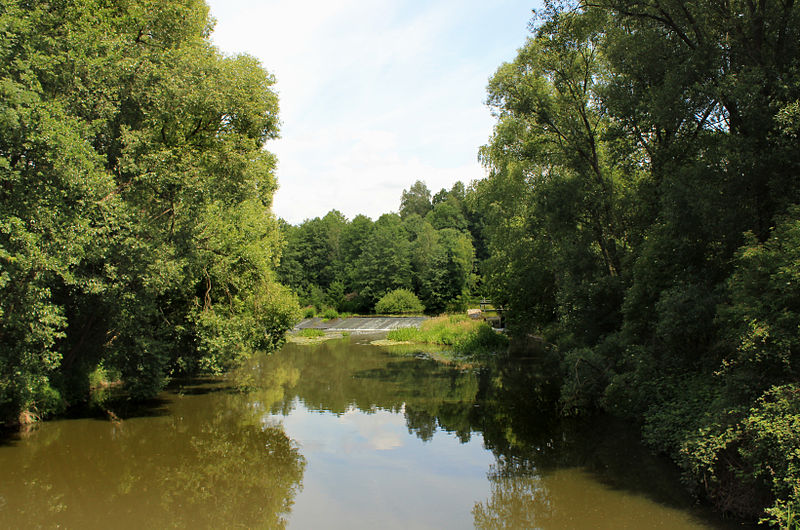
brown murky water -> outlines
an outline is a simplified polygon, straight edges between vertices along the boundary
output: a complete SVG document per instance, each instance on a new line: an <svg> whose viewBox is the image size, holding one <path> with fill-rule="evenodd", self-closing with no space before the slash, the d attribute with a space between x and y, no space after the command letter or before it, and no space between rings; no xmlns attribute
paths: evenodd
<svg viewBox="0 0 800 530"><path fill-rule="evenodd" d="M313 346L288 345L276 355L258 360L233 377L176 387L142 410L120 414L125 418L116 424L104 419L73 419L48 422L27 433L0 441L0 528L404 528L544 528L548 529L611 528L724 528L723 523L693 506L668 463L649 455L626 428L603 421L588 425L550 421L537 407L542 387L530 365L463 370L413 356L399 356L351 338Z"/></svg>

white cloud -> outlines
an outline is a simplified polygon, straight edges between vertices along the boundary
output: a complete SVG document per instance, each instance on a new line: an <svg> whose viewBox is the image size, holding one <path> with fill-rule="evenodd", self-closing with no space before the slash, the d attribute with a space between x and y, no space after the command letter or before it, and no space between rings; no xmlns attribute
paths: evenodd
<svg viewBox="0 0 800 530"><path fill-rule="evenodd" d="M280 188L273 203L276 214L294 223L338 209L350 218L361 212L373 217L398 208L401 192L418 179L423 179L434 192L459 180L468 181L485 175L477 160L477 148L487 141L494 121L483 104L487 79L503 60L511 60L525 39L531 4L520 0L497 0L493 2L442 0L423 2L408 0L267 1L249 0L210 0L211 13L219 20L213 39L226 53L246 52L258 57L266 68L276 76L281 105L282 138L266 147L279 157L278 177Z"/></svg>

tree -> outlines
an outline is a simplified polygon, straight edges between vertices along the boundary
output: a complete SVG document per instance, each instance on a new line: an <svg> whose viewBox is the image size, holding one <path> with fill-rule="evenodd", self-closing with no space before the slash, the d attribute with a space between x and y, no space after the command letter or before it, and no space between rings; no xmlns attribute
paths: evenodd
<svg viewBox="0 0 800 530"><path fill-rule="evenodd" d="M384 214L375 223L371 233L365 244L356 266L356 284L359 288L360 295L375 303L387 292L394 289L411 287L410 245L405 232L402 227L400 216L396 214Z"/></svg>
<svg viewBox="0 0 800 530"><path fill-rule="evenodd" d="M437 203L433 208L426 216L426 220L436 229L452 228L461 231L467 230L467 221L463 214L462 205L455 197L449 197L445 200Z"/></svg>
<svg viewBox="0 0 800 530"><path fill-rule="evenodd" d="M101 366L120 374L132 396L153 395L173 372L223 369L254 350L274 348L293 319L297 302L274 281L272 270L279 256L278 230L269 208L276 185L273 156L261 147L277 134L277 96L270 88L274 80L251 56L224 57L210 44L208 9L200 0L116 4L97 2L44 4L19 1L6 1L0 14L4 37L0 52L0 84L4 93L0 116L0 334L5 345L0 366L0 416L44 414L86 397L89 373Z"/></svg>
<svg viewBox="0 0 800 530"><path fill-rule="evenodd" d="M472 273L474 257L474 250L469 236L452 228L446 228L436 232L436 238L427 265L420 273L420 293L427 309L431 312L438 313L443 311L452 305L457 305L469 292L472 285Z"/></svg>
<svg viewBox="0 0 800 530"><path fill-rule="evenodd" d="M626 282L630 247L625 207L637 172L627 173L624 160L632 151L630 146L607 136L609 118L601 105L604 60L601 48L605 16L602 12L554 11L538 28L514 62L502 65L489 83L489 101L498 119L491 143L480 150L483 160L494 170L481 193L497 205L490 214L498 226L490 231L498 236L490 251L510 262L510 270L495 259L493 265L504 271L506 283L494 284L499 302L509 304L517 319L534 318L526 324L541 332L557 321L559 326L551 332L569 336L579 344L590 343L618 327L622 293ZM608 315L598 327L595 302L604 301L603 315ZM517 296L533 285L538 286L531 297ZM526 205L513 194L520 192L528 199ZM491 201L482 205L492 210Z"/></svg>
<svg viewBox="0 0 800 530"><path fill-rule="evenodd" d="M402 192L399 214L404 220L407 216L415 213L423 217L432 209L431 200L431 193L423 181L418 180L407 190Z"/></svg>

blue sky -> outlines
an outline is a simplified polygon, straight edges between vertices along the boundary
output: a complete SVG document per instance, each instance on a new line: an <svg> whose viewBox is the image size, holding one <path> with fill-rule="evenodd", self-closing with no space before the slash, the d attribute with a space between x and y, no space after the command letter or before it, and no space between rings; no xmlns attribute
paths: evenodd
<svg viewBox="0 0 800 530"><path fill-rule="evenodd" d="M212 39L224 53L248 53L258 58L264 67L277 77L276 89L280 96L281 139L268 144L267 149L277 154L279 187L274 203L274 213L292 223L319 216L335 208L351 219L360 212L373 218L398 209L401 192L420 178L435 192L460 180L467 183L486 174L477 160L477 149L489 139L494 121L484 103L487 81L502 62L512 60L528 35L527 25L539 0L454 1L354 0L292 2L285 0L208 0L212 15L218 20Z"/></svg>

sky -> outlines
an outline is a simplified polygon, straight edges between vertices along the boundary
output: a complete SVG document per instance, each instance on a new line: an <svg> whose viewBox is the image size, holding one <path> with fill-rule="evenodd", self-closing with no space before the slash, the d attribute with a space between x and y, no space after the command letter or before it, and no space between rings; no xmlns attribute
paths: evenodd
<svg viewBox="0 0 800 530"><path fill-rule="evenodd" d="M281 139L269 142L266 148L278 156L278 187L273 206L275 214L293 225L336 209L350 219L361 213L375 219L382 214L398 210L402 191L422 179L433 193L460 180L467 184L486 175L478 159L478 148L488 141L495 121L485 103L488 80L503 62L512 61L529 34L528 23L539 0L306 0L207 0L213 17L218 21L211 40L226 54L246 53L255 56L277 81L274 87L280 99Z"/></svg>

